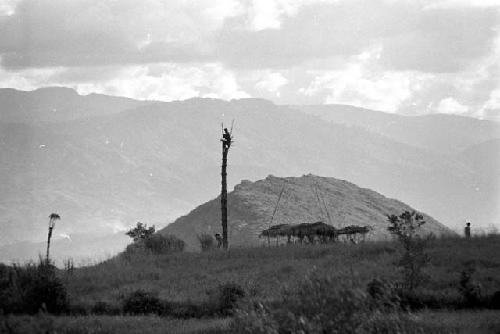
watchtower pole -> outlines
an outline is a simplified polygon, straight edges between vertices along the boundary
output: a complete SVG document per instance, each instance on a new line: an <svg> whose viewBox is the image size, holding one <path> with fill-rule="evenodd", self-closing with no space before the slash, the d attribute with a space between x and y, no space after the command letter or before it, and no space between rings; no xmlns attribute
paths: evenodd
<svg viewBox="0 0 500 334"><path fill-rule="evenodd" d="M224 127L221 140L222 144L222 153L221 188L221 213L222 235L222 240L223 248L227 250L228 248L228 230L227 197L227 160L229 149L231 145L232 141L232 134Z"/></svg>

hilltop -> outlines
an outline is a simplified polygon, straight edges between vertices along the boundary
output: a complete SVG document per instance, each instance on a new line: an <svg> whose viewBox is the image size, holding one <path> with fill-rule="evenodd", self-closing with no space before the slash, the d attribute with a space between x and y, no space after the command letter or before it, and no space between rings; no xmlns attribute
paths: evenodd
<svg viewBox="0 0 500 334"><path fill-rule="evenodd" d="M349 182L332 178L315 176L310 174L299 177L279 177L269 176L265 179L254 182L244 181L234 187L228 196L230 245L235 246L253 246L261 244L266 240L259 240L258 235L271 224L271 218L280 194L284 186L283 193L273 220L273 225L285 223L292 224L321 221L339 228L349 225L370 225L374 229L369 235L370 240L383 240L388 238L387 225L387 214L399 214L406 210L415 210L408 205L397 200L388 198L372 190L359 187ZM166 234L171 233L186 241L190 249L198 248L197 235L204 233L220 233L220 197L199 206L187 215L180 218L160 232ZM424 231L440 235L454 233L430 216L424 213L425 224Z"/></svg>

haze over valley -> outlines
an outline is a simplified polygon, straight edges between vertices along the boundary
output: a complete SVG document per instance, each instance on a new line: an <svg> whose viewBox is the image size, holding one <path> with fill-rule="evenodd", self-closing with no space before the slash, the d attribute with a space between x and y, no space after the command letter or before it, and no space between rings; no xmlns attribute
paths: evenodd
<svg viewBox="0 0 500 334"><path fill-rule="evenodd" d="M175 102L143 101L93 94L83 96L68 88L44 88L30 92L0 89L0 182L3 186L0 201L0 261L36 257L46 237L47 215L54 210L61 215L54 244L54 257L83 257L117 252L128 242L123 232L139 221L162 228L201 204L217 197L220 190L220 129L222 120L228 126L234 120L234 146L229 154L229 190L244 180L256 181L270 176L289 177L310 174L350 181L360 187L371 189L389 198L395 198L426 214L452 229L460 231L466 219L472 221L476 229L500 226L500 174L497 167L500 163L500 123L453 115L404 116L340 105L280 106L264 99L240 99L228 101L196 98ZM70 240L83 242L87 247L66 247ZM105 235L111 235L105 243L100 242Z"/></svg>

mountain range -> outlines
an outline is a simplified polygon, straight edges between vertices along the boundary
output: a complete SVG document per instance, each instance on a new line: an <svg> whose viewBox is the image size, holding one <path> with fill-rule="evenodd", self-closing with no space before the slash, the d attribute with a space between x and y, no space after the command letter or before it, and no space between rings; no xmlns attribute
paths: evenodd
<svg viewBox="0 0 500 334"><path fill-rule="evenodd" d="M41 242L45 239L49 213L58 212L62 218L56 227L56 234L75 236L80 234L93 235L97 239L109 234L108 244L99 249L115 248L126 243L126 239L114 237L139 221L163 227L199 205L216 197L220 191L221 121L230 126L234 119L234 142L229 153L229 189L243 180L258 181L270 174L285 177L313 174L342 179L399 200L427 213L450 228L461 228L465 220L471 220L474 227L500 223L499 123L449 115L403 116L339 105L317 106L284 106L260 99L223 100L198 98L172 102L144 101L94 94L83 96L68 88L46 88L28 92L0 88L0 182L3 186L0 201L0 248L13 248L17 242ZM86 240L90 255L99 247ZM61 257L73 256L69 249Z"/></svg>

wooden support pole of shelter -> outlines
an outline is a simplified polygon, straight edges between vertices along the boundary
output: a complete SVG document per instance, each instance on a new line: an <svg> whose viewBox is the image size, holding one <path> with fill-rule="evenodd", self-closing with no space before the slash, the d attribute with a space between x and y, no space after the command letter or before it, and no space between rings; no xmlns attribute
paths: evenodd
<svg viewBox="0 0 500 334"><path fill-rule="evenodd" d="M324 198L320 192L319 187L316 181L317 180L313 180L314 184L313 191L317 198L320 209L322 212L321 207L322 204L326 214L326 216L330 224L330 225L334 226L333 225L329 211L325 201Z"/></svg>
<svg viewBox="0 0 500 334"><path fill-rule="evenodd" d="M279 195L278 198L277 202L273 211L273 212L269 226L270 227L271 227L276 213L282 196L285 189L285 187L286 183L285 183L284 183ZM270 236L268 232L268 246L270 246ZM286 180L284 181L286 182Z"/></svg>

